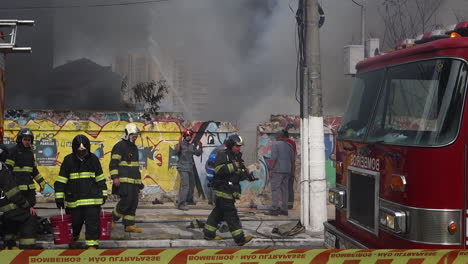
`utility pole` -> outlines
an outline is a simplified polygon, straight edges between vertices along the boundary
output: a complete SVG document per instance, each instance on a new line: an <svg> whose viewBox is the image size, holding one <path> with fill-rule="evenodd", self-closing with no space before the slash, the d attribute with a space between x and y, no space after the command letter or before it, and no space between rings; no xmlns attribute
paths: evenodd
<svg viewBox="0 0 468 264"><path fill-rule="evenodd" d="M326 197L325 160L325 153L323 123L323 116L320 55L319 22L319 9L318 0L303 0L305 4L305 25L306 29L305 44L305 50L306 66L304 80L305 85L303 95L308 98L303 98L307 108L303 118L301 135L303 147L303 158L302 163L304 167L302 171L301 188L303 201L301 204L301 218L307 230L314 233L323 233L323 223L327 220Z"/></svg>
<svg viewBox="0 0 468 264"><path fill-rule="evenodd" d="M362 0L361 9L361 45L365 46L366 24L366 0Z"/></svg>

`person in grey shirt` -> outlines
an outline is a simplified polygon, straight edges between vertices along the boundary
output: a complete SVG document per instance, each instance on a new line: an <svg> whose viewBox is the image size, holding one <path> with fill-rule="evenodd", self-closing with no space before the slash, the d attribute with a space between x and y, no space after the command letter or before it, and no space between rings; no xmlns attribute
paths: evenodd
<svg viewBox="0 0 468 264"><path fill-rule="evenodd" d="M191 201L194 205L193 197L195 185L194 162L193 157L194 155L199 156L202 154L202 144L203 143L199 142L198 146L194 145L191 141L193 137L194 133L191 129L187 129L182 132L182 138L180 142L175 146L175 153L178 157L177 169L181 178L180 185L178 201L177 205L178 209L183 210L188 210L188 201Z"/></svg>
<svg viewBox="0 0 468 264"><path fill-rule="evenodd" d="M295 162L295 155L292 146L285 141L286 137L284 130L275 133L276 137L276 142L273 143L271 151L271 157L272 161L270 171L271 169L271 179L272 201L272 209L264 214L268 215L288 215L288 184L294 170ZM281 196L281 206L278 206L279 202Z"/></svg>

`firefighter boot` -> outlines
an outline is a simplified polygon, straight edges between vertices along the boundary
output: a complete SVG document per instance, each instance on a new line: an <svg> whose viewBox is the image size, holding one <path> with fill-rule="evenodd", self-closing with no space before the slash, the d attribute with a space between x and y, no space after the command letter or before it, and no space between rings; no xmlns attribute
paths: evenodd
<svg viewBox="0 0 468 264"><path fill-rule="evenodd" d="M70 249L78 249L78 245L76 241L71 242L68 246L69 248Z"/></svg>
<svg viewBox="0 0 468 264"><path fill-rule="evenodd" d="M253 236L246 236L242 242L236 243L240 246L242 246L246 244L252 240L253 238Z"/></svg>
<svg viewBox="0 0 468 264"><path fill-rule="evenodd" d="M206 240L222 240L222 237L217 235L213 238L211 238L205 235L204 238Z"/></svg>
<svg viewBox="0 0 468 264"><path fill-rule="evenodd" d="M136 225L133 225L129 226L125 226L125 232L141 233L142 231L142 229L135 226Z"/></svg>

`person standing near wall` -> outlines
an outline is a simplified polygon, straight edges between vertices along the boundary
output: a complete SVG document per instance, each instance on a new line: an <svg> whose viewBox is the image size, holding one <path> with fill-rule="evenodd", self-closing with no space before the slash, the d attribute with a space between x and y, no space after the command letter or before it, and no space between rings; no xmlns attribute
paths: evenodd
<svg viewBox="0 0 468 264"><path fill-rule="evenodd" d="M39 184L41 192L45 186L45 180L38 171L32 147L34 140L34 136L32 132L29 128L22 128L18 133L16 139L16 145L10 149L8 158L5 163L13 173L19 188L30 204L32 214L36 214L34 207L36 203L36 186L35 181Z"/></svg>
<svg viewBox="0 0 468 264"><path fill-rule="evenodd" d="M57 180L55 182L55 199L58 209L66 207L72 216L73 242L68 246L73 249L77 248L76 242L79 237L83 224L85 224L85 244L87 249L95 249L99 247L100 224L99 214L102 206L105 202L107 198L107 191L106 178L103 173L102 167L98 157L94 154L90 152L90 141L85 135L76 135L72 142L72 153L66 156L63 160Z"/></svg>
<svg viewBox="0 0 468 264"><path fill-rule="evenodd" d="M226 144L226 139L222 144L218 146L213 150L205 164L205 167L207 175L206 179L207 187L207 196L209 206L214 204L214 195L212 187L213 187L214 170L215 166L214 165L217 154L223 151L225 151L226 147L225 142Z"/></svg>
<svg viewBox="0 0 468 264"><path fill-rule="evenodd" d="M288 187L288 209L293 209L294 205L294 198L295 200L294 193L294 188L296 173L296 169L295 162L297 154L297 150L295 141L289 137L289 133L287 129L283 130L282 130L284 134L284 141L291 145L294 155L293 168L292 166L291 177L289 178Z"/></svg>
<svg viewBox="0 0 468 264"><path fill-rule="evenodd" d="M112 190L112 194L119 195L120 199L113 211L113 218L112 227L115 227L115 222L122 218L123 218L123 224L126 232L142 233L142 229L135 226L135 215L138 204L139 193L144 187L141 178L139 163L139 154L138 149L135 143L140 133L140 131L134 123L128 123L125 128L125 135L123 139L114 145L111 154L111 160L109 165L109 169L113 183Z"/></svg>
<svg viewBox="0 0 468 264"><path fill-rule="evenodd" d="M280 215L288 215L288 189L290 178L292 177L292 173L295 169L295 161L294 152L292 146L285 141L285 131L281 130L276 133L276 142L273 143L271 151L271 156L272 162L270 170L272 171L271 178L272 206L271 210L265 213L265 215L271 215L275 216ZM281 206L278 205L281 196Z"/></svg>
<svg viewBox="0 0 468 264"><path fill-rule="evenodd" d="M195 205L195 201L193 200L195 184L194 164L193 155L200 156L202 153L202 144L200 141L197 146L191 142L193 137L194 133L191 129L184 129L182 132L182 137L178 144L175 147L175 153L178 157L177 169L180 176L180 185L177 206L178 210L187 210L189 209L187 205Z"/></svg>

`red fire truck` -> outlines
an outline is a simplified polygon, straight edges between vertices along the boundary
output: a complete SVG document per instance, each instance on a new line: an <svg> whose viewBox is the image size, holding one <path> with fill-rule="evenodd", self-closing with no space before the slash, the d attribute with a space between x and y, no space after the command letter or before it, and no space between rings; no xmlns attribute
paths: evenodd
<svg viewBox="0 0 468 264"><path fill-rule="evenodd" d="M468 68L468 22L461 22L446 31L439 30L425 34L414 42L410 40L402 42L396 51L364 60L358 64L352 93L338 133L336 145L336 187L329 190L328 200L336 206L336 219L325 223L325 245L329 248L466 248L468 244L468 107L467 90Z"/></svg>

